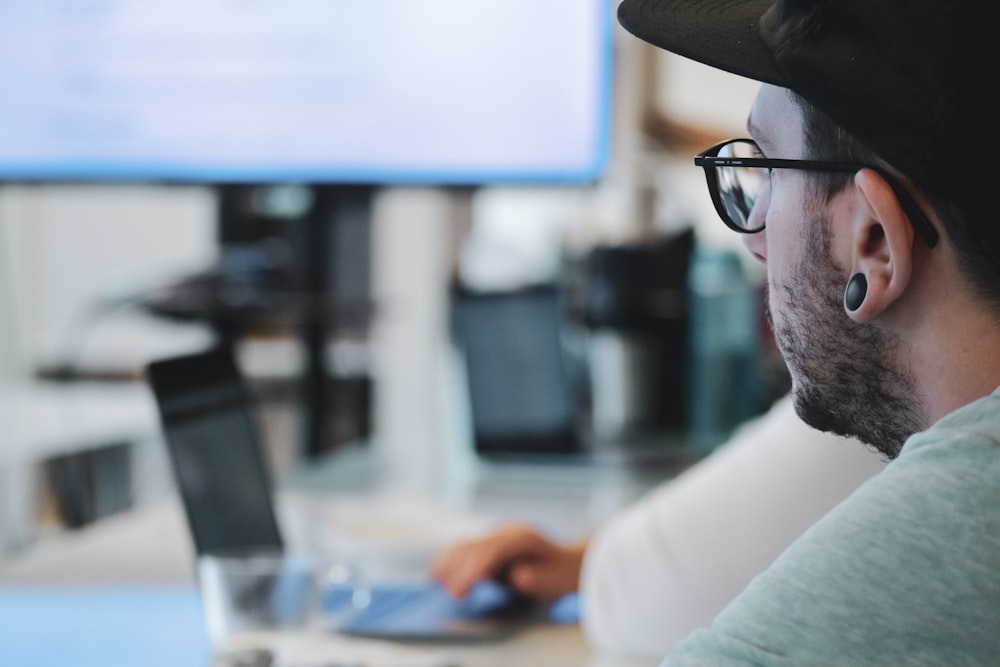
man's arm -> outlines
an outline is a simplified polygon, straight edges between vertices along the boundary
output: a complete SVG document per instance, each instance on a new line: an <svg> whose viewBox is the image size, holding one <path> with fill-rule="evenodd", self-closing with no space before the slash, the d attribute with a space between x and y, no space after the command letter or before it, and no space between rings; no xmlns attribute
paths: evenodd
<svg viewBox="0 0 1000 667"><path fill-rule="evenodd" d="M885 461L856 441L819 432L804 424L796 415L790 398L781 399L763 416L746 425L713 454L672 481L665 483L616 517L594 535L585 560L581 584L582 621L590 642L604 651L661 657L693 630L706 625L792 542L868 479L885 468Z"/></svg>

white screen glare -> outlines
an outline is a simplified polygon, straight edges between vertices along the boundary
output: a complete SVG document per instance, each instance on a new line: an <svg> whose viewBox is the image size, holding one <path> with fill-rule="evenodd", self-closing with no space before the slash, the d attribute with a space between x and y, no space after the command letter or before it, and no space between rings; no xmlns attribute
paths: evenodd
<svg viewBox="0 0 1000 667"><path fill-rule="evenodd" d="M14 0L0 3L0 180L169 180L189 182L297 181L355 183L472 183L506 181L589 181L601 175L608 152L612 9L606 0Z"/></svg>

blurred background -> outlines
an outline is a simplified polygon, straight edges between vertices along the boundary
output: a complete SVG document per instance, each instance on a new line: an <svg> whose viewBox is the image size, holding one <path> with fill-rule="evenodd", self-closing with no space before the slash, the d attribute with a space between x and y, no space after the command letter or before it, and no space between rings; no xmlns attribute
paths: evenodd
<svg viewBox="0 0 1000 667"><path fill-rule="evenodd" d="M161 7L111 0L49 0L0 6L0 361L4 398L0 403L0 555L14 559L40 541L172 494L171 476L143 370L149 361L225 343L233 345L256 400L270 463L277 475L354 452L375 460L398 492L456 488L486 470L547 471L593 466L678 468L708 453L743 421L764 411L788 386L761 309L763 271L717 218L692 155L718 141L741 135L756 85L654 50L618 28L610 1L369 3L188 1Z"/></svg>

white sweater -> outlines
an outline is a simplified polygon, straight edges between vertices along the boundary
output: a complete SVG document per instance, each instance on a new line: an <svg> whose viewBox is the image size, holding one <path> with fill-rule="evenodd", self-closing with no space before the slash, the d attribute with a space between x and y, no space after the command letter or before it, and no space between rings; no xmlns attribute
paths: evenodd
<svg viewBox="0 0 1000 667"><path fill-rule="evenodd" d="M795 414L790 397L783 398L764 416L743 426L731 440L688 471L656 489L597 531L589 547L581 579L582 625L590 641L598 651L662 659L676 643L697 628L708 624L716 614L808 527L885 466L885 460L856 441L821 433L805 425Z"/></svg>

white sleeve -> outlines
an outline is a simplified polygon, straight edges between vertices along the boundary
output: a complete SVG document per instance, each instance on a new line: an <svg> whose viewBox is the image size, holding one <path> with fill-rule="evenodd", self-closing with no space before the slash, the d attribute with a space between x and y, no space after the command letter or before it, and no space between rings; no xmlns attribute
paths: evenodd
<svg viewBox="0 0 1000 667"><path fill-rule="evenodd" d="M788 545L862 483L883 468L886 461L856 441L822 433L805 425L795 414L790 397L784 397L764 415L741 428L730 441L678 477L658 487L596 532L588 550L581 578L582 627L593 646L602 651L660 658L693 630L708 623L757 574L767 567Z"/></svg>

